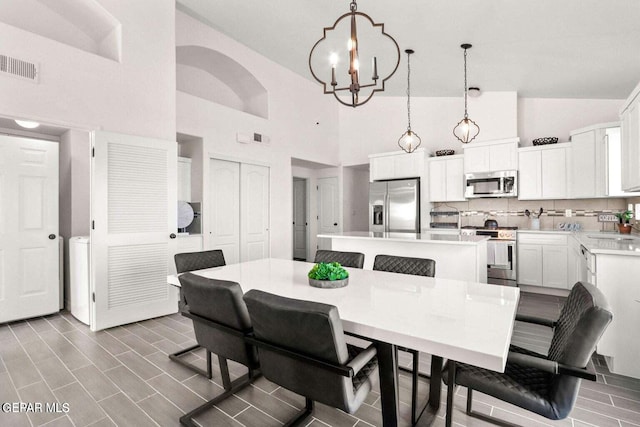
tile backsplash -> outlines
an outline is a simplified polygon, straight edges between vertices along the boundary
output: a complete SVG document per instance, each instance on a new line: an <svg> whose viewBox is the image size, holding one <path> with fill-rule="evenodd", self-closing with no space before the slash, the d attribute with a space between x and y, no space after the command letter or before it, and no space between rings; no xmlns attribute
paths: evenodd
<svg viewBox="0 0 640 427"><path fill-rule="evenodd" d="M459 210L461 217L461 226L483 226L485 219L496 219L500 226L514 226L520 229L531 229L531 219L525 216L525 210L528 209L532 215L542 208L543 212L540 218L540 229L559 229L559 223L578 223L583 230L598 230L613 231L617 230L615 224L609 223L599 223L596 218L599 212L614 213L627 209L627 199L594 199L521 201L513 198L489 198L485 199L473 199L463 202L434 203L434 210L440 211L447 210ZM571 210L572 217L565 217L566 210ZM445 220L450 222L450 218Z"/></svg>

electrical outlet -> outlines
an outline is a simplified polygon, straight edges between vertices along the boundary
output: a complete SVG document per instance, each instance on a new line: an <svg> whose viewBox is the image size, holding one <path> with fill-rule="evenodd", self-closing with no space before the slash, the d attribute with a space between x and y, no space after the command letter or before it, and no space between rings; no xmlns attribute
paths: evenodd
<svg viewBox="0 0 640 427"><path fill-rule="evenodd" d="M572 210L570 209L566 209L565 212L565 217L572 217Z"/></svg>

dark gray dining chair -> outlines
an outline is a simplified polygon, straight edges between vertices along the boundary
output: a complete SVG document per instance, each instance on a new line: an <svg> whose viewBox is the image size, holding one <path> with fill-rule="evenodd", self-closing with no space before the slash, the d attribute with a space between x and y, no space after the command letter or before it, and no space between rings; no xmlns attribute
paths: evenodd
<svg viewBox="0 0 640 427"><path fill-rule="evenodd" d="M238 283L229 281L210 279L190 273L185 273L179 277L183 291L189 303L188 310L181 312L185 316L192 319L197 342L209 352L217 355L219 360L224 392L181 417L179 422L185 426L196 427L193 418L247 386L260 375L258 358L256 348L246 342L246 338L252 331L251 321L243 297L242 289ZM227 360L232 360L247 367L248 373L231 382Z"/></svg>
<svg viewBox="0 0 640 427"><path fill-rule="evenodd" d="M501 425L511 425L503 421L472 410L472 392L476 390L540 415L551 420L558 420L566 418L572 410L577 397L581 379L596 380L596 376L586 368L601 336L612 319L612 312L603 294L592 284L577 282L572 289L557 321L552 321L529 316L517 316L516 320L553 327L553 336L548 354L544 355L511 345L504 374L460 363L448 362L443 376L448 385L448 394L452 397L456 384L466 386L468 390L466 411L468 415ZM447 404L447 417L451 421L452 403Z"/></svg>
<svg viewBox="0 0 640 427"><path fill-rule="evenodd" d="M385 255L377 255L374 260L373 270L404 274L423 276L430 277L434 277L436 264L434 260L425 258L420 258ZM429 380L430 376L419 372L419 351L403 347L399 347L399 349L408 352L412 355L412 369L400 366L399 369L412 374L412 424L415 424L420 414L418 403L418 381L420 376Z"/></svg>
<svg viewBox="0 0 640 427"><path fill-rule="evenodd" d="M357 252L347 252L328 250L317 250L314 261L316 263L323 262L325 263L336 262L340 263L344 267L348 267L362 269L364 264L365 255Z"/></svg>
<svg viewBox="0 0 640 427"><path fill-rule="evenodd" d="M331 305L287 298L252 289L244 297L254 329L254 339L249 341L257 347L262 374L269 380L293 392L305 397L305 408L285 425L298 425L311 415L316 401L342 410L348 413L355 413L378 379L377 353L374 344L363 350L346 344L341 320L337 308Z"/></svg>
<svg viewBox="0 0 640 427"><path fill-rule="evenodd" d="M222 250L211 250L207 251L184 253L175 254L174 259L176 266L176 270L178 274L186 272L211 268L218 267L226 265ZM206 350L206 358L207 370L205 371L181 359L182 356L201 347L197 344L168 355L170 359L193 371L205 376L210 379L212 378L211 353ZM180 289L179 311L182 312L188 309L188 304L184 296L183 290Z"/></svg>

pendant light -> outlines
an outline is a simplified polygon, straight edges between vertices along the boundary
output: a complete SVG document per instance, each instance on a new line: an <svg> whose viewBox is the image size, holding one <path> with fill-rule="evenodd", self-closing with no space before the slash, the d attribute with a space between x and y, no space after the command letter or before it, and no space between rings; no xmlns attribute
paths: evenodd
<svg viewBox="0 0 640 427"><path fill-rule="evenodd" d="M468 94L467 79L467 50L471 48L472 44L462 44L461 46L464 50L464 93L465 109L463 118L456 126L453 131L454 136L463 143L469 143L479 134L480 130L479 126L472 120L468 118L467 103Z"/></svg>
<svg viewBox="0 0 640 427"><path fill-rule="evenodd" d="M421 139L416 133L411 130L410 96L410 55L414 53L414 50L410 49L406 49L404 53L407 53L407 106L408 120L407 131L402 135L398 141L398 145L407 153L411 153L416 150L421 143Z"/></svg>
<svg viewBox="0 0 640 427"><path fill-rule="evenodd" d="M332 27L324 27L323 32L323 37L316 42L309 55L309 67L313 78L323 85L325 94L332 94L340 104L352 107L356 107L364 104L370 100L374 93L384 91L386 82L397 70L400 60L400 50L394 38L385 32L384 24L376 23L366 14L358 11L356 0L351 0L350 5L350 12L344 14L337 19ZM361 64L359 56L359 45L357 20L361 29L367 49L362 49L372 55L364 60L371 63L370 72L371 77L367 80L364 75L365 64ZM347 35L347 52L344 54L341 38ZM340 46L335 45L336 39L340 41ZM346 95L343 100L339 95ZM345 59L340 61L341 56Z"/></svg>

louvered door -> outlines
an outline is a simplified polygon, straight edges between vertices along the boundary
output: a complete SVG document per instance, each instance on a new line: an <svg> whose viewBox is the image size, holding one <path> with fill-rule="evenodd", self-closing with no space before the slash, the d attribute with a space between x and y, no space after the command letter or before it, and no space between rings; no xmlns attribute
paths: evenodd
<svg viewBox="0 0 640 427"><path fill-rule="evenodd" d="M176 248L175 234L177 225L176 182L177 147L175 142L96 131L93 135L94 154L92 165L92 218L94 222L91 234L91 255L92 291L96 296L92 305L91 328L96 330L177 312L177 290L167 285L166 276L172 272L173 258Z"/></svg>

